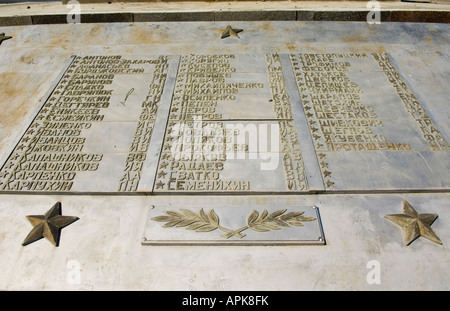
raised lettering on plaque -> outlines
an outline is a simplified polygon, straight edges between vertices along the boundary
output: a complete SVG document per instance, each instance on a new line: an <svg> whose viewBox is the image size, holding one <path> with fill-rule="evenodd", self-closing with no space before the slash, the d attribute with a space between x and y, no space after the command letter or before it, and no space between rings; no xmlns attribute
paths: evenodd
<svg viewBox="0 0 450 311"><path fill-rule="evenodd" d="M292 116L290 100L286 92L283 74L278 54L262 55L246 55L225 54L221 55L185 55L181 59L162 150L155 180L154 191L221 192L278 191L304 191L308 189L300 146Z"/></svg>
<svg viewBox="0 0 450 311"><path fill-rule="evenodd" d="M290 54L300 96L326 189L350 190L437 189L450 186L450 179L447 173L450 169L449 154L450 147L444 136L406 82L398 72L388 55L376 53L370 54Z"/></svg>
<svg viewBox="0 0 450 311"><path fill-rule="evenodd" d="M0 190L5 191L20 191L69 192L73 191L100 192L135 191L140 179L140 174L152 133L153 126L167 73L168 61L167 56L143 57L101 56L76 56L74 60L13 151L0 172Z"/></svg>

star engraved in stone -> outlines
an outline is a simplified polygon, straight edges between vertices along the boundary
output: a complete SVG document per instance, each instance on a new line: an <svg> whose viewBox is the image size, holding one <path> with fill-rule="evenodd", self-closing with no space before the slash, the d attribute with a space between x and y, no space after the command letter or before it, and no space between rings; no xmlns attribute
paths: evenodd
<svg viewBox="0 0 450 311"><path fill-rule="evenodd" d="M1 44L4 40L7 40L13 38L10 36L5 36L5 33L0 33L0 46Z"/></svg>
<svg viewBox="0 0 450 311"><path fill-rule="evenodd" d="M165 177L167 173L166 173L163 171L159 171L157 175L158 178L165 178Z"/></svg>
<svg viewBox="0 0 450 311"><path fill-rule="evenodd" d="M156 182L156 189L159 189L164 187L165 183L162 183L161 179L157 184Z"/></svg>
<svg viewBox="0 0 450 311"><path fill-rule="evenodd" d="M231 35L236 37L238 38L240 37L236 34L243 31L243 29L231 28L233 27L229 25L223 30L222 34L221 39L223 39L230 36Z"/></svg>
<svg viewBox="0 0 450 311"><path fill-rule="evenodd" d="M411 244L414 240L420 236L422 236L428 239L437 244L442 244L441 240L438 237L430 227L435 220L438 216L437 214L420 214L405 200L403 200L403 214L395 214L385 215L384 217L402 228L404 236L404 242L407 246Z"/></svg>
<svg viewBox="0 0 450 311"><path fill-rule="evenodd" d="M44 237L48 239L56 248L59 244L60 232L62 228L78 220L80 218L73 216L61 216L61 202L57 202L52 208L43 215L32 215L26 216L27 218L34 227L25 239L22 245L25 246L38 240Z"/></svg>
<svg viewBox="0 0 450 311"><path fill-rule="evenodd" d="M326 186L329 188L333 187L335 183L330 180L327 180L326 182Z"/></svg>

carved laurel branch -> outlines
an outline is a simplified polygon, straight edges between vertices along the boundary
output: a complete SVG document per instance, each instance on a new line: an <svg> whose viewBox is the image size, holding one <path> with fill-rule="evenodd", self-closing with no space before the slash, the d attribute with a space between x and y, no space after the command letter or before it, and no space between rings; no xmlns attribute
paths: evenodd
<svg viewBox="0 0 450 311"><path fill-rule="evenodd" d="M159 216L152 218L152 220L160 222L166 222L162 227L185 227L189 230L194 230L197 232L207 232L219 229L227 233L233 231L219 225L219 219L214 210L210 210L207 215L202 208L198 213L196 213L186 209L180 209L181 212L165 211L167 215ZM240 238L245 237L241 233L237 234Z"/></svg>
<svg viewBox="0 0 450 311"><path fill-rule="evenodd" d="M242 239L245 235L240 232L250 229L259 232L265 232L273 230L279 230L283 227L288 227L295 226L299 227L304 226L302 222L313 221L317 218L311 217L303 216L303 212L290 212L286 213L287 209L278 210L269 214L266 209L260 214L254 209L247 219L247 225L235 230L231 230L220 225L219 218L212 208L207 214L202 208L198 213L185 209L180 209L180 212L170 211L165 211L166 215L160 215L151 219L158 222L165 222L164 227L184 227L189 230L194 230L197 232L209 232L218 229L226 233L221 236L228 239L234 235Z"/></svg>

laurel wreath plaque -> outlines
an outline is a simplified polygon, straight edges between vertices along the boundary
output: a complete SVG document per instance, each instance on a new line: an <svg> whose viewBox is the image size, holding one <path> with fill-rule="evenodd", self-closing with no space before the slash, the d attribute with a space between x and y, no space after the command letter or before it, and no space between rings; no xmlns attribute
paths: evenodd
<svg viewBox="0 0 450 311"><path fill-rule="evenodd" d="M269 213L265 208L261 214L255 210L247 217L247 225L234 230L221 226L219 222L219 218L213 209L206 213L203 208L197 213L187 209L180 209L180 212L170 211L165 211L165 215L154 217L152 220L166 223L162 226L166 228L173 227L183 227L188 230L193 230L197 232L209 232L218 229L224 232L223 237L228 239L234 236L242 239L246 235L241 233L248 229L259 232L265 232L294 226L299 227L303 227L303 222L313 221L317 218L311 217L303 216L304 212L296 212L298 211L288 212L286 208Z"/></svg>

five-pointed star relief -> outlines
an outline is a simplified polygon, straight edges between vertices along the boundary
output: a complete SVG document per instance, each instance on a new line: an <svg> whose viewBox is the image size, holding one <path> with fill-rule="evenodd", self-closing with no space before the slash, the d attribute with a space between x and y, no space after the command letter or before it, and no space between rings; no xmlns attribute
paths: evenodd
<svg viewBox="0 0 450 311"><path fill-rule="evenodd" d="M55 247L59 245L60 232L62 228L74 222L80 218L72 216L61 216L61 202L57 202L45 215L32 215L26 216L27 218L34 227L25 239L22 245L25 246L38 240L44 237L48 239Z"/></svg>
<svg viewBox="0 0 450 311"><path fill-rule="evenodd" d="M11 39L13 37L9 36L5 36L5 33L0 33L0 44L5 40Z"/></svg>
<svg viewBox="0 0 450 311"><path fill-rule="evenodd" d="M229 25L223 30L221 38L222 39L230 36L234 36L238 38L240 37L236 34L243 31L243 29L231 28L233 27Z"/></svg>
<svg viewBox="0 0 450 311"><path fill-rule="evenodd" d="M394 214L386 215L385 218L398 225L402 228L404 235L404 241L407 246L420 236L422 236L438 244L442 244L441 240L438 237L430 227L435 220L438 216L437 214L420 214L405 200L403 200L403 214Z"/></svg>
<svg viewBox="0 0 450 311"><path fill-rule="evenodd" d="M162 181L158 181L160 182L156 183L156 189L159 189L164 187L165 183L162 183Z"/></svg>

